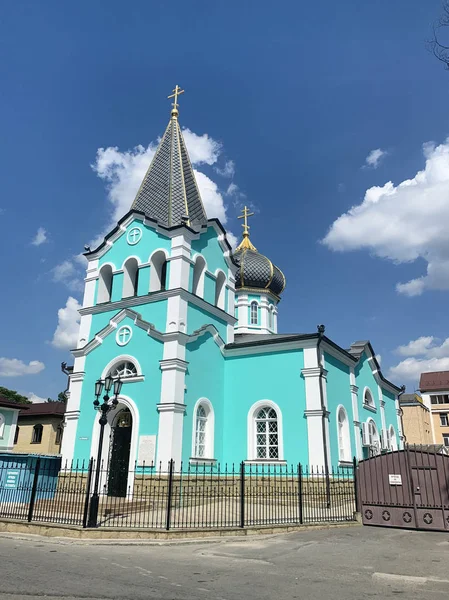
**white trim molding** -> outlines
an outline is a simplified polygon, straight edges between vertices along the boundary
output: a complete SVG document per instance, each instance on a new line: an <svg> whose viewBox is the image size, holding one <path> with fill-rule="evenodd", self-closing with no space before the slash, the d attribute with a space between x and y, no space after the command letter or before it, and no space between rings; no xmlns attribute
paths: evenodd
<svg viewBox="0 0 449 600"><path fill-rule="evenodd" d="M211 461L215 461L214 446L215 415L212 403L207 398L202 397L195 403L193 413L192 436L192 449L190 462L194 461L198 463ZM206 411L205 445L205 455L201 457L197 456L196 451L196 436L197 414L199 406L203 406Z"/></svg>

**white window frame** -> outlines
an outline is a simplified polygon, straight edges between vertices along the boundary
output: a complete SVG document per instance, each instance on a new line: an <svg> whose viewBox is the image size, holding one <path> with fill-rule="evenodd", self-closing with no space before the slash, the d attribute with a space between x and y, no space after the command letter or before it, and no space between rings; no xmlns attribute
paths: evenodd
<svg viewBox="0 0 449 600"><path fill-rule="evenodd" d="M97 292L97 298L96 300L97 304L108 302L112 300L113 285L115 266L110 263L106 263L101 266L99 273ZM105 272L109 272L107 276L105 276Z"/></svg>
<svg viewBox="0 0 449 600"><path fill-rule="evenodd" d="M6 424L6 419L4 415L5 414L0 413L0 439L3 439L4 437L5 428Z"/></svg>
<svg viewBox="0 0 449 600"><path fill-rule="evenodd" d="M259 326L259 304L256 300L252 300L250 303L250 325L253 326ZM254 305L256 308L256 312L255 310L256 318L254 323L253 319L253 309Z"/></svg>
<svg viewBox="0 0 449 600"><path fill-rule="evenodd" d="M123 270L124 274L123 277L122 298L126 298L130 297L137 296L138 292L139 266L139 261L138 257L132 256L127 258L123 266Z"/></svg>
<svg viewBox="0 0 449 600"><path fill-rule="evenodd" d="M340 463L347 463L352 462L352 454L350 430L348 414L346 408L341 404L337 407L336 418L338 450L338 458ZM342 427L340 425L340 415L344 415L344 421Z"/></svg>
<svg viewBox="0 0 449 600"><path fill-rule="evenodd" d="M449 447L449 432L448 434L444 434L442 435L443 439L443 444L445 447Z"/></svg>
<svg viewBox="0 0 449 600"><path fill-rule="evenodd" d="M215 293L215 305L222 310L225 310L225 306L226 286L227 279L225 274L222 270L218 270L215 274L216 278Z"/></svg>
<svg viewBox="0 0 449 600"><path fill-rule="evenodd" d="M398 449L398 444L397 439L396 432L393 425L390 425L388 429L388 445L390 450L393 451L397 451Z"/></svg>
<svg viewBox="0 0 449 600"><path fill-rule="evenodd" d="M368 386L365 386L363 393L363 407L369 410L376 411L377 411L377 407L376 407L374 395ZM366 400L365 400L368 395L371 399L371 402L366 402Z"/></svg>
<svg viewBox="0 0 449 600"><path fill-rule="evenodd" d="M247 418L247 439L248 443L247 452L247 462L266 464L274 464L285 463L284 456L283 433L283 422L281 410L277 404L269 399L266 399L255 402L249 410ZM256 439L256 416L259 410L265 407L273 408L276 412L277 416L278 432L278 459L263 459L257 458Z"/></svg>
<svg viewBox="0 0 449 600"><path fill-rule="evenodd" d="M197 254L194 259L194 264L192 282L192 293L199 297L204 298L205 275L207 268L207 264L205 258L201 254Z"/></svg>
<svg viewBox="0 0 449 600"><path fill-rule="evenodd" d="M142 372L141 366L138 360L132 355L123 354L116 357L109 362L103 370L100 378L104 380L107 375L122 362L132 362L136 368L137 375L132 377L127 377L123 379L123 383L143 381L144 379Z"/></svg>
<svg viewBox="0 0 449 600"><path fill-rule="evenodd" d="M439 413L440 417L440 425L441 427L445 427L449 426L449 420L448 413ZM444 423L442 422L445 421Z"/></svg>
<svg viewBox="0 0 449 600"><path fill-rule="evenodd" d="M191 461L198 462L207 462L214 461L214 440L215 418L214 412L212 404L208 399L203 397L196 402L193 412L192 435L192 448ZM205 446L204 456L201 457L196 455L196 437L197 415L198 409L201 405L204 408L206 412Z"/></svg>
<svg viewBox="0 0 449 600"><path fill-rule="evenodd" d="M167 272L166 270L165 284L163 287L162 282L162 275L165 263L167 263L169 256L165 249L158 248L151 255L149 260L150 264L150 279L149 292L155 292L168 289Z"/></svg>
<svg viewBox="0 0 449 600"><path fill-rule="evenodd" d="M368 419L367 422L369 434L369 443L370 455L375 456L379 455L381 452L381 442L380 437L379 430L374 420L375 419ZM372 431L372 427L374 427L374 432Z"/></svg>

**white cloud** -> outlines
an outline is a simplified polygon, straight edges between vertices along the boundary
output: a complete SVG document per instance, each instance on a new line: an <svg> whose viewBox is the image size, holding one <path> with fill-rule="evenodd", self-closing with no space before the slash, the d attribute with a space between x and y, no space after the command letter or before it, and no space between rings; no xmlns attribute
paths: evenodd
<svg viewBox="0 0 449 600"><path fill-rule="evenodd" d="M7 377L13 377L38 374L45 368L45 364L37 360L31 361L27 364L18 359L12 359L1 357L0 360L0 376Z"/></svg>
<svg viewBox="0 0 449 600"><path fill-rule="evenodd" d="M365 167L370 167L376 169L380 163L382 159L387 153L388 152L381 150L383 149L378 148L371 151L368 155L365 160Z"/></svg>
<svg viewBox="0 0 449 600"><path fill-rule="evenodd" d="M39 227L36 234L31 242L31 244L35 246L39 246L47 241L47 234L46 230L42 227Z"/></svg>
<svg viewBox="0 0 449 600"><path fill-rule="evenodd" d="M199 136L186 127L183 131L183 135L192 164L195 165L205 164L212 165L216 163L221 152L222 144L214 140L206 134ZM227 161L229 162L233 165L232 161Z"/></svg>
<svg viewBox="0 0 449 600"><path fill-rule="evenodd" d="M70 290L76 292L82 291L83 287L82 274L78 266L75 266L75 261L79 263L78 257L75 257L71 260L67 259L52 269L53 280L54 282L63 283Z"/></svg>
<svg viewBox="0 0 449 600"><path fill-rule="evenodd" d="M65 307L58 310L58 324L53 336L51 343L54 347L62 349L71 349L76 347L78 335L80 319L80 316L78 312L81 307L80 303L74 298L70 296L67 300Z"/></svg>
<svg viewBox="0 0 449 600"><path fill-rule="evenodd" d="M44 398L40 397L34 393L32 392L22 394L24 395L33 403L45 403L47 400L47 398Z"/></svg>
<svg viewBox="0 0 449 600"><path fill-rule="evenodd" d="M412 341L405 345L399 346L396 350L397 353L403 356L408 356L425 355L429 350L433 343L435 338L432 336L424 336Z"/></svg>
<svg viewBox="0 0 449 600"><path fill-rule="evenodd" d="M405 180L395 187L391 181L381 187L375 186L368 189L361 204L353 207L334 222L322 242L334 251L345 251L365 249L382 258L386 258L397 264L414 261L422 257L427 263L427 274L405 283L398 283L396 287L398 292L411 296L422 294L426 289L443 290L449 289L449 237L447 233L447 224L449 220L449 138L439 146L424 144L425 168L409 180Z"/></svg>
<svg viewBox="0 0 449 600"><path fill-rule="evenodd" d="M220 168L219 166L215 167L215 171L220 175L227 178L232 178L235 174L235 164L233 160L228 160L227 162L226 160L224 167Z"/></svg>
<svg viewBox="0 0 449 600"><path fill-rule="evenodd" d="M408 357L390 369L389 376L396 379L400 378L417 382L422 372L449 370L449 337L440 343L434 336L423 336L397 348L395 353Z"/></svg>
<svg viewBox="0 0 449 600"><path fill-rule="evenodd" d="M378 353L375 357L379 365L381 365L382 360L382 356L379 354Z"/></svg>

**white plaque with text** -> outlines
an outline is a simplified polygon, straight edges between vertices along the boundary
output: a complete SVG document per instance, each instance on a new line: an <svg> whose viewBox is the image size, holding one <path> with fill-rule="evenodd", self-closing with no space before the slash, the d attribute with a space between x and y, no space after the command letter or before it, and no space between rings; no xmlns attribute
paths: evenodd
<svg viewBox="0 0 449 600"><path fill-rule="evenodd" d="M138 464L141 467L145 462L145 466L149 466L155 463L155 455L156 439L156 435L143 435L139 437Z"/></svg>
<svg viewBox="0 0 449 600"><path fill-rule="evenodd" d="M392 485L397 485L401 486L402 484L402 478L401 474L389 474L389 484Z"/></svg>

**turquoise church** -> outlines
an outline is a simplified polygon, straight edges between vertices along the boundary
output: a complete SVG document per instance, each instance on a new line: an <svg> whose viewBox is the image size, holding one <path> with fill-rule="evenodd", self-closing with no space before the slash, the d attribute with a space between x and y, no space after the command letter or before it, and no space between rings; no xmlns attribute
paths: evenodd
<svg viewBox="0 0 449 600"><path fill-rule="evenodd" d="M383 376L369 341L359 341L346 350L327 337L322 326L308 334L278 333L278 310L287 283L283 272L251 244L247 224L248 210L244 210L243 240L233 253L220 220L207 218L178 120L178 105L175 98L171 118L129 212L123 216L98 247L85 253L88 263L78 341L70 374L62 453L67 463L96 456L99 442L99 415L93 408L96 381L110 375L123 381L116 409L109 411L102 457L112 473L142 465L167 465L172 458L177 468L181 465L250 464L281 465L299 462L324 468L350 464L353 459L403 447L403 437L398 400L401 390Z"/></svg>

